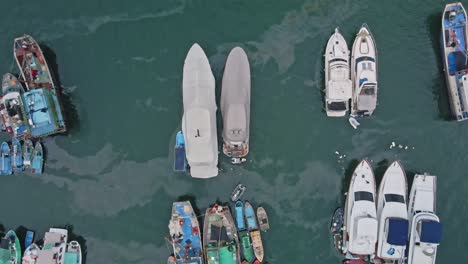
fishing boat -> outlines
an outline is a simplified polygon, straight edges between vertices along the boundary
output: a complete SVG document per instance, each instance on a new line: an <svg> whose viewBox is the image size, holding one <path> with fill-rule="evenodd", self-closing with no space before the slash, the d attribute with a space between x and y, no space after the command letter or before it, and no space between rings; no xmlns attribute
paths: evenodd
<svg viewBox="0 0 468 264"><path fill-rule="evenodd" d="M23 148L22 152L23 154L23 164L26 169L30 168L32 163L32 157L34 150L34 146L31 140L29 139L25 139L23 144Z"/></svg>
<svg viewBox="0 0 468 264"><path fill-rule="evenodd" d="M407 264L434 264L436 260L437 249L442 239L442 225L439 218L436 214L436 176L424 174L425 175L415 175L410 193L408 211L410 226L410 236L408 247L408 255Z"/></svg>
<svg viewBox="0 0 468 264"><path fill-rule="evenodd" d="M169 256L168 259L167 264L177 264L175 257L171 256Z"/></svg>
<svg viewBox="0 0 468 264"><path fill-rule="evenodd" d="M247 228L249 231L256 230L259 228L258 225L255 212L251 204L247 201L246 201L244 205L244 212L247 224Z"/></svg>
<svg viewBox="0 0 468 264"><path fill-rule="evenodd" d="M36 142L33 153L32 152L31 170L33 174L42 174L43 170L44 159L43 150L41 143L39 141L37 142Z"/></svg>
<svg viewBox="0 0 468 264"><path fill-rule="evenodd" d="M82 253L80 244L76 241L71 241L67 246L67 248L65 254L65 264L82 264Z"/></svg>
<svg viewBox="0 0 468 264"><path fill-rule="evenodd" d="M467 14L461 2L446 4L442 18L442 25L441 44L445 74L449 100L452 114L457 121L462 121L468 119L468 62L467 39L468 32L467 29Z"/></svg>
<svg viewBox="0 0 468 264"><path fill-rule="evenodd" d="M190 201L182 201L180 202L174 202L173 204L171 216L168 227L169 226L170 240L173 247L174 255L177 264L203 264L203 251L199 223Z"/></svg>
<svg viewBox="0 0 468 264"><path fill-rule="evenodd" d="M327 115L331 117L338 117L345 116L349 109L349 105L352 95L352 84L350 76L350 53L347 44L345 40L336 27L334 34L333 34L328 41L324 55L325 61L325 108Z"/></svg>
<svg viewBox="0 0 468 264"><path fill-rule="evenodd" d="M24 252L22 259L21 264L36 264L39 256L40 248L34 243L33 243L27 247Z"/></svg>
<svg viewBox="0 0 468 264"><path fill-rule="evenodd" d="M232 193L230 198L232 202L235 202L241 198L241 197L245 192L246 188L243 184L239 183L235 188Z"/></svg>
<svg viewBox="0 0 468 264"><path fill-rule="evenodd" d="M67 229L57 228L50 228L48 232L46 232L44 238L44 242L41 250L39 251L37 263L44 263L65 264L69 264L64 262L66 261L65 255L67 247L68 233Z"/></svg>
<svg viewBox="0 0 468 264"><path fill-rule="evenodd" d="M24 243L24 248L28 248L31 244L33 244L34 239L34 235L35 235L34 231L30 230L27 230L26 233Z"/></svg>
<svg viewBox="0 0 468 264"><path fill-rule="evenodd" d="M261 234L259 230L253 230L255 231L250 231L250 236L252 240L252 245L255 257L256 257L259 262L262 262L264 257L264 250L262 241L261 236Z"/></svg>
<svg viewBox="0 0 468 264"><path fill-rule="evenodd" d="M218 160L218 149L216 120L215 81L208 59L202 49L198 44L194 44L189 51L185 60L183 71L183 98L184 112L182 120L182 129L184 138L187 161L190 167L190 173L192 177L199 178L210 178L218 175L218 170L217 166Z"/></svg>
<svg viewBox="0 0 468 264"><path fill-rule="evenodd" d="M25 35L14 40L14 54L17 64L21 71L21 76L25 83L27 91L21 96L24 103L24 109L27 122L29 127L28 136L38 138L65 132L66 128L63 116L56 84L54 82L50 70L43 53L37 42L30 35Z"/></svg>
<svg viewBox="0 0 468 264"><path fill-rule="evenodd" d="M353 89L351 115L356 116L371 116L376 108L377 104L378 81L377 80L377 51L374 39L367 25L363 24L357 35L352 48L351 65L351 77L353 84Z"/></svg>
<svg viewBox="0 0 468 264"><path fill-rule="evenodd" d="M21 172L24 170L23 163L22 147L20 141L16 138L15 137L12 139L11 154L11 158L12 168L14 172Z"/></svg>
<svg viewBox="0 0 468 264"><path fill-rule="evenodd" d="M0 101L0 115L4 130L8 133L16 136L20 136L24 135L27 131L27 124L23 121L24 119L23 104L22 100L21 95L24 91L22 86L18 79L14 75L10 73L6 73L3 77L2 82L2 95Z"/></svg>
<svg viewBox="0 0 468 264"><path fill-rule="evenodd" d="M186 158L185 145L184 137L182 131L178 131L177 135L176 136L176 142L174 152L174 171L177 172L185 172L187 167L187 162Z"/></svg>
<svg viewBox="0 0 468 264"><path fill-rule="evenodd" d="M203 242L205 249L206 264L216 264L220 263L225 264L240 264L239 240L236 227L228 206L225 206L214 204L214 206L207 209L205 214L203 234Z"/></svg>
<svg viewBox="0 0 468 264"><path fill-rule="evenodd" d="M223 121L223 153L229 157L232 157L234 162L240 160L248 154L249 150L250 113L251 85L250 67L247 55L243 49L239 47L235 47L231 51L228 56L226 63L222 80L222 88L220 104Z"/></svg>
<svg viewBox="0 0 468 264"><path fill-rule="evenodd" d="M407 200L407 180L405 172L399 161L394 161L387 169L380 184L377 199L377 218L379 222L378 229L378 236L376 256L386 261L400 261L404 260L406 247L408 240L408 223Z"/></svg>
<svg viewBox="0 0 468 264"><path fill-rule="evenodd" d="M343 225L344 221L343 216L344 213L343 208L340 207L335 210L333 215L332 218L330 226L330 232L332 232L335 249L340 252L341 252L342 248L342 244L343 236L342 238L343 229Z"/></svg>
<svg viewBox="0 0 468 264"><path fill-rule="evenodd" d="M268 217L265 209L261 206L260 205L257 209L257 217L259 224L261 232L262 231L266 232L270 227Z"/></svg>
<svg viewBox="0 0 468 264"><path fill-rule="evenodd" d="M347 195L344 213L344 227L343 244L342 249L347 259L364 259L375 252L375 246L377 238L377 221L375 197L376 194L375 179L371 166L367 160L363 160L358 165L353 172Z"/></svg>
<svg viewBox="0 0 468 264"><path fill-rule="evenodd" d="M12 174L11 161L10 152L10 148L7 142L2 142L2 143L0 146L0 155L1 153L0 162L0 174L3 175L10 175Z"/></svg>
<svg viewBox="0 0 468 264"><path fill-rule="evenodd" d="M242 201L237 201L235 204L236 223L236 224L238 231L246 230L245 221L244 209L244 205Z"/></svg>
<svg viewBox="0 0 468 264"><path fill-rule="evenodd" d="M236 221L237 225L237 229L239 232L239 237L241 246L241 250L243 258L249 262L247 263L251 263L254 259L254 253L252 247L250 236L250 235L246 228L245 222L244 209L244 205L242 201L237 201L235 204Z"/></svg>
<svg viewBox="0 0 468 264"><path fill-rule="evenodd" d="M21 252L22 254L20 242L15 232L13 230L9 230L4 237L0 239L0 264L19 264L21 261Z"/></svg>

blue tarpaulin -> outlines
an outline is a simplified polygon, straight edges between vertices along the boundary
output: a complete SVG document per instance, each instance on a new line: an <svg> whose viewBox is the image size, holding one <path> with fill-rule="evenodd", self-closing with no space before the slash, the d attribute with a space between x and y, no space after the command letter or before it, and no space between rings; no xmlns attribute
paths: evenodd
<svg viewBox="0 0 468 264"><path fill-rule="evenodd" d="M390 218L388 224L388 232L387 243L391 244L392 245L403 246L407 244L408 236L408 220L400 218Z"/></svg>
<svg viewBox="0 0 468 264"><path fill-rule="evenodd" d="M420 236L421 238L421 242L438 244L441 240L442 236L442 224L436 221L422 221L421 226L421 232Z"/></svg>

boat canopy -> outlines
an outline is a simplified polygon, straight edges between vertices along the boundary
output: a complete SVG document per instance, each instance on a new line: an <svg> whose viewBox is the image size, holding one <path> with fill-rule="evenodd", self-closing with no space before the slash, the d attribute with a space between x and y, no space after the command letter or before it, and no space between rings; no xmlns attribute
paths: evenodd
<svg viewBox="0 0 468 264"><path fill-rule="evenodd" d="M185 113L186 117L185 132L184 134L185 138L190 139L185 141L186 146L187 158L189 163L198 164L208 164L212 163L214 159L214 155L212 147L213 145L211 132L212 130L211 126L213 125L211 122L210 113L207 109L203 108L192 108Z"/></svg>
<svg viewBox="0 0 468 264"><path fill-rule="evenodd" d="M227 246L219 249L219 253L220 263L233 264L237 263L236 249L235 246Z"/></svg>
<svg viewBox="0 0 468 264"><path fill-rule="evenodd" d="M224 118L224 122L225 130L224 134L225 140L232 142L242 142L246 141L248 136L246 132L247 128L247 121L248 119L246 111L246 106L242 104L231 104L227 110L226 116Z"/></svg>
<svg viewBox="0 0 468 264"><path fill-rule="evenodd" d="M377 240L376 236L377 232L377 228L378 224L376 218L366 217L361 217L357 219L357 223L354 228L354 234L352 244L352 252L358 254L371 252L374 250L374 246Z"/></svg>
<svg viewBox="0 0 468 264"><path fill-rule="evenodd" d="M439 244L441 240L442 236L442 224L439 222L431 220L432 221L422 221L421 223L420 238L421 242L436 244Z"/></svg>
<svg viewBox="0 0 468 264"><path fill-rule="evenodd" d="M468 57L466 53L462 51L453 51L455 52L451 52L448 56L447 55L449 75L454 75L458 72L462 71L468 68Z"/></svg>
<svg viewBox="0 0 468 264"><path fill-rule="evenodd" d="M388 232L387 243L398 246L403 246L407 244L408 236L408 221L407 219L397 218L389 218L388 221Z"/></svg>
<svg viewBox="0 0 468 264"><path fill-rule="evenodd" d="M79 263L78 259L79 260L78 254L74 252L68 252L66 253L65 254L65 263L76 264L74 263L78 264Z"/></svg>
<svg viewBox="0 0 468 264"><path fill-rule="evenodd" d="M237 201L235 205L236 214L236 218L237 226L239 230L243 230L245 229L244 212L243 213L244 207L242 201Z"/></svg>

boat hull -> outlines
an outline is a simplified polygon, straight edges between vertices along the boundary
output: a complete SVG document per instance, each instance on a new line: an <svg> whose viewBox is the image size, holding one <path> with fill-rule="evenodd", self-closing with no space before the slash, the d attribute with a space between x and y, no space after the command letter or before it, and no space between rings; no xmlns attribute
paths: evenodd
<svg viewBox="0 0 468 264"><path fill-rule="evenodd" d="M252 240L252 244L255 256L256 257L258 261L262 262L264 258L264 250L262 241L261 236L261 234L259 230L254 230L256 231L250 231L250 235Z"/></svg>

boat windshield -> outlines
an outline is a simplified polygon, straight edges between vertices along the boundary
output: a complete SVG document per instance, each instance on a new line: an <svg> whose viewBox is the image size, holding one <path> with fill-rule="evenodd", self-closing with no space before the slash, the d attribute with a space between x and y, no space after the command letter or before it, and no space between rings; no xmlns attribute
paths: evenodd
<svg viewBox="0 0 468 264"><path fill-rule="evenodd" d="M388 202L392 202L405 203L405 199L404 196L396 194L385 194L385 201Z"/></svg>
<svg viewBox="0 0 468 264"><path fill-rule="evenodd" d="M347 110L347 105L345 101L340 101L342 102L327 102L328 110L333 111L342 111Z"/></svg>
<svg viewBox="0 0 468 264"><path fill-rule="evenodd" d="M361 191L357 191L359 192L354 192L355 200L356 201L367 201L374 202L373 195L371 192Z"/></svg>

